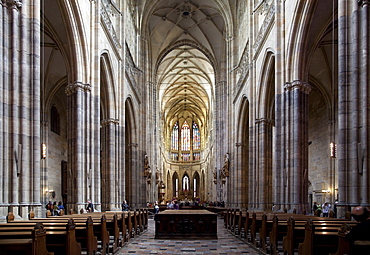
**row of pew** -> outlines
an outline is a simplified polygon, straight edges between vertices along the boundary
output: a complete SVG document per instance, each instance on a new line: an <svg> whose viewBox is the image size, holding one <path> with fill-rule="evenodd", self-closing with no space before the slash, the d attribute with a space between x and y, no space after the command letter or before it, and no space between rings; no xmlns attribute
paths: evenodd
<svg viewBox="0 0 370 255"><path fill-rule="evenodd" d="M0 223L0 255L16 255L20 254L33 255L52 255L109 254L114 254L132 238L142 234L148 228L148 210L144 209L138 209L134 211L124 212L111 211L57 216L50 216L43 218L34 218L31 212L28 220L14 220L14 216L10 213L7 218L7 223Z"/></svg>
<svg viewBox="0 0 370 255"><path fill-rule="evenodd" d="M325 217L321 217L310 215L304 215L292 213L283 213L251 212L234 209L229 209L225 212L224 219L224 226L236 236L246 241L257 249L267 254L286 254L291 255L295 254L304 255L326 255L330 254L335 255L351 254L351 244L346 240L345 236L357 223L348 219L340 219Z"/></svg>

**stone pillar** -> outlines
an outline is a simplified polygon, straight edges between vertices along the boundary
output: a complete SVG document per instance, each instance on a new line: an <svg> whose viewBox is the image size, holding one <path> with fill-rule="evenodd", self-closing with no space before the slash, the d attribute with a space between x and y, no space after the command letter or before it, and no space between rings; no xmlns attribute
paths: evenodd
<svg viewBox="0 0 370 255"><path fill-rule="evenodd" d="M146 193L145 187L144 189L143 186L143 182L145 181L142 177L142 173L141 168L138 167L138 144L136 143L132 143L128 144L130 152L130 154L129 152L130 158L127 160L130 162L131 166L130 171L131 169L131 185L130 189L131 195L131 207L135 208L139 208L143 206ZM152 176L151 178L153 186L155 186L155 177L155 172L152 168Z"/></svg>
<svg viewBox="0 0 370 255"><path fill-rule="evenodd" d="M110 118L101 121L101 133L102 141L101 139L102 149L101 161L102 165L102 180L104 184L102 188L103 189L102 200L103 203L102 208L104 210L115 210L118 202L117 186L119 188L118 182L116 170L118 168L116 164L116 148L118 144L116 142L118 138L116 128L117 130L118 120Z"/></svg>
<svg viewBox="0 0 370 255"><path fill-rule="evenodd" d="M338 143L337 147L338 171L338 217L343 217L345 212L352 206L361 205L369 205L369 195L370 189L368 168L369 160L367 148L370 144L369 137L369 62L369 0L364 0L351 2L340 0L338 7L338 54L339 58L338 69L339 74L338 81Z"/></svg>
<svg viewBox="0 0 370 255"><path fill-rule="evenodd" d="M30 1L24 4L20 1L1 0L1 25L0 31L2 35L0 40L1 50L0 56L2 60L0 66L1 73L0 77L0 141L2 145L0 152L0 178L3 184L0 193L0 215L7 214L9 205L14 214L26 217L30 209L40 208L40 90L40 4L38 0Z"/></svg>
<svg viewBox="0 0 370 255"><path fill-rule="evenodd" d="M347 209L348 193L349 186L348 185L348 173L347 146L348 142L347 138L348 134L348 128L347 126L349 114L348 115L349 103L347 95L350 83L348 79L349 75L348 72L350 71L348 66L349 62L348 42L347 34L349 29L348 25L349 21L347 17L347 0L340 0L338 3L338 141L337 148L338 170L338 217L344 217L344 214Z"/></svg>
<svg viewBox="0 0 370 255"><path fill-rule="evenodd" d="M15 1L11 4L8 0L8 5L10 21L9 33L10 38L9 42L9 46L12 50L9 56L10 72L9 71L10 91L10 97L9 112L11 117L10 124L10 138L9 157L9 161L11 172L11 189L10 204L13 209L12 210L15 215L18 215L19 197L19 183L20 179L18 170L21 166L21 162L18 162L17 156L18 156L17 150L19 142L19 121L18 117L19 111L18 107L19 105L19 90L20 86L19 81L19 75L20 71L18 66L20 57L19 50L19 26L20 28L19 19L19 12L18 8L22 6L21 2Z"/></svg>
<svg viewBox="0 0 370 255"><path fill-rule="evenodd" d="M6 171L4 167L4 159L3 155L5 147L4 138L4 117L0 117L0 144L2 144L2 148L0 148L0 180L5 180L6 176ZM5 88L4 79L4 72L6 65L4 65L4 61L0 61L0 116L4 116L4 108L5 96L4 98L5 91L4 86ZM5 19L4 14L4 7L1 7L0 16L1 25L0 26L0 34L3 36L0 36L0 59L5 60L5 57L3 49L4 45L4 38L5 33L3 28ZM6 198L6 194L5 196L6 190L4 186L0 191L0 216L6 215L7 211Z"/></svg>
<svg viewBox="0 0 370 255"><path fill-rule="evenodd" d="M369 170L370 162L370 158L368 155L368 148L370 148L370 137L369 133L370 127L370 115L369 111L370 99L369 100L370 72L369 70L370 64L370 0L362 0L361 3L360 16L360 39L361 49L359 58L360 62L360 80L359 84L360 86L361 104L360 106L362 110L361 117L362 115L361 126L361 145L359 155L362 159L362 165L359 166L359 173L362 174L361 194L360 195L362 198L361 204L366 205L370 205L370 175Z"/></svg>
<svg viewBox="0 0 370 255"><path fill-rule="evenodd" d="M248 163L247 165L248 159L248 154L245 152L247 145L241 142L235 144L236 148L235 150L235 154L236 154L233 160L235 162L234 165L234 169L236 177L235 188L235 189L238 194L237 207L240 208L246 209L248 205L248 184L247 180L248 180L247 176L248 172Z"/></svg>
<svg viewBox="0 0 370 255"><path fill-rule="evenodd" d="M68 106L68 138L67 136L68 144L68 168L71 173L70 179L71 177L70 187L68 187L68 201L71 201L72 206L75 211L79 211L81 208L85 208L86 200L91 198L92 172L91 166L87 158L89 152L88 150L92 144L89 144L89 140L87 136L90 118L88 108L90 105L86 99L90 97L91 87L89 84L84 84L80 82L70 83L66 88Z"/></svg>
<svg viewBox="0 0 370 255"><path fill-rule="evenodd" d="M285 113L284 109L285 105L284 102L285 94L277 94L275 97L275 116L281 116L275 120L275 127L274 138L275 148L273 152L273 161L274 159L273 168L273 172L272 176L273 184L273 202L275 206L273 210L280 211L284 210L283 205L285 198L284 193L285 189L285 173L286 169L285 152L284 142L283 141L285 136L283 124L286 123L285 118Z"/></svg>
<svg viewBox="0 0 370 255"><path fill-rule="evenodd" d="M31 177L30 181L32 182L31 201L32 210L34 211L36 216L40 217L42 209L41 198L42 194L41 185L41 175L40 171L41 167L41 148L40 150L41 142L41 136L40 132L41 128L41 111L40 107L41 95L41 75L40 71L41 61L41 27L40 23L41 7L41 0L32 0L30 6L30 10L32 10L32 22L29 22L33 34L26 38L31 38L31 50L33 53L32 63L29 63L32 74L30 78L31 82L31 89L32 95L30 100L31 104L32 129L31 130L32 141L30 143L32 147L32 159L30 163L31 169ZM28 84L29 80L24 82Z"/></svg>
<svg viewBox="0 0 370 255"><path fill-rule="evenodd" d="M288 210L293 210L295 209L300 212L307 208L308 204L307 190L308 180L308 148L307 150L308 142L307 130L308 128L308 95L311 89L309 85L301 81L297 80L292 83L288 83L285 88L287 98L285 107L288 122L285 131L287 135L285 141L287 145L287 155L286 178L286 189L288 197L286 197L286 205Z"/></svg>
<svg viewBox="0 0 370 255"><path fill-rule="evenodd" d="M255 173L258 177L257 187L257 197L258 201L257 208L263 211L271 209L272 205L272 139L271 141L272 134L273 120L264 119L256 119L256 126L258 138L257 140L258 146L256 159L257 158L258 160L256 168L259 170Z"/></svg>

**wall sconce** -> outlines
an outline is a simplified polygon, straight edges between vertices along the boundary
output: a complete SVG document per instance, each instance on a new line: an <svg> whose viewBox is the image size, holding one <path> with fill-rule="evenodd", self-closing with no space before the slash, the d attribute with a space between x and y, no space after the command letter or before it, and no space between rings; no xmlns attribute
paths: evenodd
<svg viewBox="0 0 370 255"><path fill-rule="evenodd" d="M330 190L322 190L323 193L330 193Z"/></svg>
<svg viewBox="0 0 370 255"><path fill-rule="evenodd" d="M337 148L336 144L333 142L331 142L330 145L330 157L332 158L336 158L336 154Z"/></svg>
<svg viewBox="0 0 370 255"><path fill-rule="evenodd" d="M42 159L45 159L46 157L47 151L47 147L45 143L42 143Z"/></svg>

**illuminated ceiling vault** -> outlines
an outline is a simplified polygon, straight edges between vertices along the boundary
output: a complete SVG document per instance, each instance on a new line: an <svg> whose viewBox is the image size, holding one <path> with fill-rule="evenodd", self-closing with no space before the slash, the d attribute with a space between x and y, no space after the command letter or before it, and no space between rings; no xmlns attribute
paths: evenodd
<svg viewBox="0 0 370 255"><path fill-rule="evenodd" d="M161 115L164 127L164 132L168 133L175 121L182 121L189 118L198 122L203 134L208 133L207 129L211 126L209 122L211 116L214 97L214 86L216 74L221 62L225 57L225 24L218 5L212 0L165 0L161 1L153 1L151 15L148 21L148 34L150 42L150 50L151 65L155 67L156 75L155 79L159 89L159 100L161 108Z"/></svg>

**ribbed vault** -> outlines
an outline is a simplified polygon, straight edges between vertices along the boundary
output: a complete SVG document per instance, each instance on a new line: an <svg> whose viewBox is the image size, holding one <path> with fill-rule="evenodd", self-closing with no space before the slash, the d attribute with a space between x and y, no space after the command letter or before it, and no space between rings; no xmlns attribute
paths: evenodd
<svg viewBox="0 0 370 255"><path fill-rule="evenodd" d="M201 129L201 133L206 136L209 127L214 97L214 84L221 61L225 56L225 23L216 1L208 0L178 0L168 1L162 0L152 4L152 12L148 20L147 32L149 41L151 63L155 70L155 78L159 91L159 98L164 137L168 137L173 124L177 121L182 122L186 120L196 121Z"/></svg>

